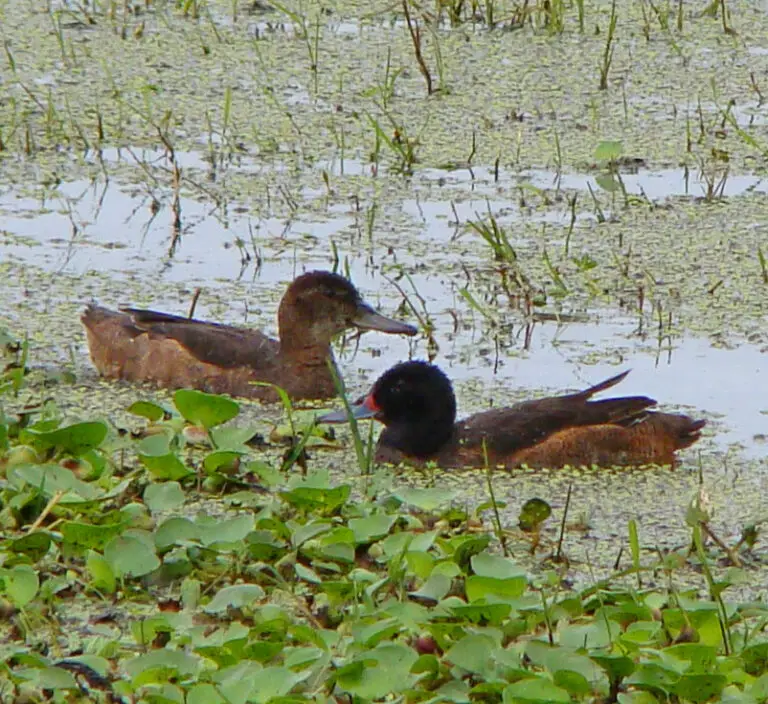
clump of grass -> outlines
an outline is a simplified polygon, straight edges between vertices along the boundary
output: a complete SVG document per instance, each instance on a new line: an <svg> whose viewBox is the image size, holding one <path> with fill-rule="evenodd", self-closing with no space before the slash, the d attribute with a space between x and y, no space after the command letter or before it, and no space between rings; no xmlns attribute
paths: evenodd
<svg viewBox="0 0 768 704"><path fill-rule="evenodd" d="M402 123L398 123L389 112L384 111L392 126L394 132L391 137L374 116L367 114L368 119L374 130L374 147L370 157L374 163L378 164L382 144L386 146L396 159L395 170L406 175L412 173L413 167L417 160L416 151L419 142L417 138L409 137L405 127Z"/></svg>

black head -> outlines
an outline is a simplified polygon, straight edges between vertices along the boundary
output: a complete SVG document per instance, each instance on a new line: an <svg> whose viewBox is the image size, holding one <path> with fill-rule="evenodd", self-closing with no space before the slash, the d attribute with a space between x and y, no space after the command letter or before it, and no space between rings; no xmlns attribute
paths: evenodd
<svg viewBox="0 0 768 704"><path fill-rule="evenodd" d="M449 441L453 433L456 414L456 403L451 383L445 374L437 367L422 361L407 361L392 367L377 380L369 394L351 407L352 415L357 418L375 418L387 426L379 438L379 445L391 446L412 457L428 459L441 450ZM348 419L346 411L337 411L320 417L317 422L344 422Z"/></svg>
<svg viewBox="0 0 768 704"><path fill-rule="evenodd" d="M426 419L440 419L450 425L455 422L456 412L455 397L450 380L438 367L422 361L407 361L392 367L377 380L369 396L377 411L376 417L387 426L404 423L413 424L422 423Z"/></svg>

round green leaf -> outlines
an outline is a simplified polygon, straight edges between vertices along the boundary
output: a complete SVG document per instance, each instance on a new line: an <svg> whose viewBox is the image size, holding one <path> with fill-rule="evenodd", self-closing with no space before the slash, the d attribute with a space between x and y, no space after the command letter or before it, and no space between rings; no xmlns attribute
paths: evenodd
<svg viewBox="0 0 768 704"><path fill-rule="evenodd" d="M226 611L230 608L239 608L251 606L265 596L265 592L260 586L253 584L242 584L223 588L217 592L215 596L203 609L208 613L221 613Z"/></svg>
<svg viewBox="0 0 768 704"><path fill-rule="evenodd" d="M523 506L519 515L519 526L524 531L531 531L535 530L547 519L551 516L552 510L549 504L542 499L534 498L527 501Z"/></svg>
<svg viewBox="0 0 768 704"><path fill-rule="evenodd" d="M226 397L195 390L181 389L174 394L174 402L178 410L185 419L191 423L202 426L208 429L227 422L239 414L239 404L231 399Z"/></svg>
<svg viewBox="0 0 768 704"><path fill-rule="evenodd" d="M127 408L128 412L138 416L143 417L153 422L157 422L163 418L165 414L165 409L161 406L155 403L147 401L136 401Z"/></svg>
<svg viewBox="0 0 768 704"><path fill-rule="evenodd" d="M5 586L5 593L17 607L23 607L34 599L38 592L39 586L39 579L35 570L30 565L18 565L10 569L0 572L0 576Z"/></svg>
<svg viewBox="0 0 768 704"><path fill-rule="evenodd" d="M567 691L559 687L549 680L542 677L536 677L521 680L510 685L504 689L502 702L506 703L523 704L542 704L567 703L571 701L571 696Z"/></svg>
<svg viewBox="0 0 768 704"><path fill-rule="evenodd" d="M148 485L144 493L144 500L150 511L154 513L164 511L169 511L177 508L184 504L185 496L178 482L174 481L170 481L164 483Z"/></svg>
<svg viewBox="0 0 768 704"><path fill-rule="evenodd" d="M45 448L55 448L73 455L78 456L90 450L97 448L104 440L109 430L104 422L83 422L46 432L37 431L31 428L26 431L33 438L36 445Z"/></svg>
<svg viewBox="0 0 768 704"><path fill-rule="evenodd" d="M160 566L160 561L154 551L154 547L151 543L134 535L123 534L113 539L105 548L104 555L118 577L139 577L150 573Z"/></svg>
<svg viewBox="0 0 768 704"><path fill-rule="evenodd" d="M474 634L470 633L464 636L449 649L444 656L446 660L470 672L481 674L485 673L491 665L494 651L500 647L496 641L487 634Z"/></svg>

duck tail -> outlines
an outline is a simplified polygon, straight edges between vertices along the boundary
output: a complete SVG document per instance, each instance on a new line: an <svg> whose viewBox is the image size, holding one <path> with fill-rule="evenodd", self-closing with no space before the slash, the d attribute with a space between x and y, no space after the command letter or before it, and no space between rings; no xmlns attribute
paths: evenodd
<svg viewBox="0 0 768 704"><path fill-rule="evenodd" d="M672 437L676 445L676 449L683 449L689 447L701 438L701 429L706 425L707 421L702 419L695 420L691 417L684 414L662 413L652 413L648 419L652 424L657 426L667 434Z"/></svg>
<svg viewBox="0 0 768 704"><path fill-rule="evenodd" d="M630 370L627 370L619 374L603 381L582 391L575 394L574 395L585 399L586 400L599 393L613 387L622 381L628 375Z"/></svg>

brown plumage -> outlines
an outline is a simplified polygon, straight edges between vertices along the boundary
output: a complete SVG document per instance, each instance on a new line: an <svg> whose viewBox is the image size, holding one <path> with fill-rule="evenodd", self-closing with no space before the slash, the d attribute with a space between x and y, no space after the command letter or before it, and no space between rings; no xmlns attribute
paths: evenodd
<svg viewBox="0 0 768 704"><path fill-rule="evenodd" d="M330 344L335 336L352 327L411 335L417 332L414 327L381 315L365 303L353 285L342 276L317 270L298 277L288 288L280 303L278 311L279 340L272 339L260 331L208 322L147 310L125 308L118 312L91 304L81 317L86 330L91 359L104 377L149 382L169 388L196 388L204 391L271 400L277 400L275 391L252 382L266 382L282 386L293 399L328 398L336 394L328 361L333 359Z"/></svg>
<svg viewBox="0 0 768 704"><path fill-rule="evenodd" d="M356 418L374 417L385 425L377 444L376 461L421 465L431 460L441 467L483 467L487 458L489 465L544 467L581 466L627 466L649 464L675 465L675 451L690 446L698 439L705 422L680 414L661 413L649 410L657 401L643 396L623 397L593 400L593 396L614 386L626 377L627 371L580 392L528 401L476 414L455 423L456 410L455 399L450 382L438 368L423 362L414 361L400 364L387 371L376 383L367 397L352 408ZM347 419L342 411L320 417L320 422L341 422Z"/></svg>

